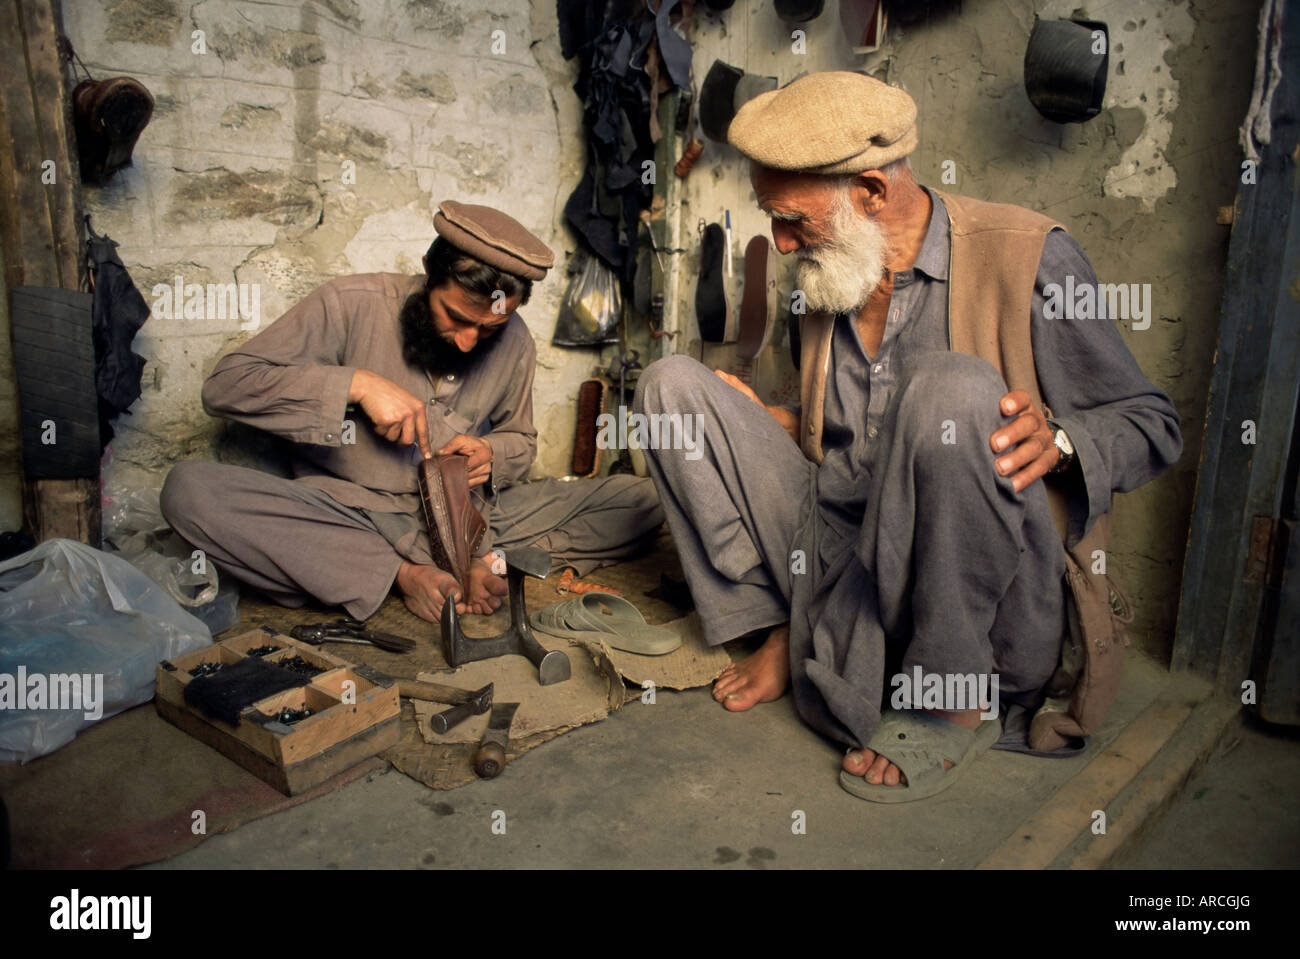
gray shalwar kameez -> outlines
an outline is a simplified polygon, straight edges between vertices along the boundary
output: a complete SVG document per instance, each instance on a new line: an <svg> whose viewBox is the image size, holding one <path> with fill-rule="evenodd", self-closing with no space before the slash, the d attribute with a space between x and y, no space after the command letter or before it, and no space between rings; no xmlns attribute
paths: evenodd
<svg viewBox="0 0 1300 959"><path fill-rule="evenodd" d="M846 745L862 747L875 727L890 689L885 677L920 666L929 674L998 674L1003 698L1035 694L1055 669L1065 628L1064 555L1041 482L1019 493L996 471L988 437L1008 422L997 406L1008 387L991 365L950 351L947 332L948 218L941 199L930 193L934 206L927 234L913 267L897 273L878 355L869 357L850 315L836 318L825 400L821 466L809 461L769 413L690 358L673 356L648 367L638 388L638 412L703 414L703 457L693 461L673 449L646 453L708 640L715 644L789 620L793 700L805 722ZM1031 319L1035 364L1045 400L1074 443L1100 452L1084 461L1070 507L1071 534L1080 535L1109 505L1111 491L1135 488L1162 471L1180 452L1177 415L1168 399L1147 382L1110 321L1043 318L1043 288L1072 274L1077 284L1096 280L1082 249L1065 233L1056 230L1046 240L1037 275Z"/></svg>
<svg viewBox="0 0 1300 959"><path fill-rule="evenodd" d="M371 273L327 282L260 334L221 359L204 385L205 410L293 441L293 479L242 467L192 461L179 464L169 474L162 496L163 515L181 535L227 571L285 605L297 606L311 595L362 620L373 613L388 595L402 561L433 565L415 481L419 447L401 447L378 436L362 412L348 407L347 398L355 370L366 368L427 401L430 444L435 451L460 433L486 437L494 452L492 476L483 488L490 531L482 549L538 544L581 574L636 553L664 520L651 481L628 476L570 482L522 483L535 457L537 434L531 416L536 347L522 318L514 314L481 357L463 372L441 376L409 365L402 355L400 309L408 295L422 287L425 278Z"/></svg>

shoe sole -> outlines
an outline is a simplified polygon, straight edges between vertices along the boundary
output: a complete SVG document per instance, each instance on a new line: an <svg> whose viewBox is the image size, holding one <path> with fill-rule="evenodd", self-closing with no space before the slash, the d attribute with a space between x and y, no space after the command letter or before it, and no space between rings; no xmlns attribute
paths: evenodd
<svg viewBox="0 0 1300 959"><path fill-rule="evenodd" d="M743 297L740 312L740 329L736 352L743 360L754 360L765 349L771 336L774 292L774 279L771 261L771 245L766 236L754 236L746 247Z"/></svg>

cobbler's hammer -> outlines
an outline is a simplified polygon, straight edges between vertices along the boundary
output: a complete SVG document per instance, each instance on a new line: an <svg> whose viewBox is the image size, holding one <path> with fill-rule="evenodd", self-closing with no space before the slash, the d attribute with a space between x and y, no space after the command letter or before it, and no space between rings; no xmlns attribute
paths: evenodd
<svg viewBox="0 0 1300 959"><path fill-rule="evenodd" d="M472 691L446 685L398 679L399 695L409 698L441 703L452 704L452 708L431 716L430 724L437 733L444 734L470 716L481 714L491 709L494 685L490 683L478 690Z"/></svg>

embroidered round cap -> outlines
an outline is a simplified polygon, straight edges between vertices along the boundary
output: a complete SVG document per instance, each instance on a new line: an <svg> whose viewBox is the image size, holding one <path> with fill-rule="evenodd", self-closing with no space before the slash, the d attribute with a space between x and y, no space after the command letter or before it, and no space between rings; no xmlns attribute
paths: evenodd
<svg viewBox="0 0 1300 959"><path fill-rule="evenodd" d="M879 168L908 155L917 147L916 103L907 92L857 72L825 71L802 76L779 90L763 93L741 107L728 129L728 141L750 160L774 169L830 175L852 174Z"/></svg>
<svg viewBox="0 0 1300 959"><path fill-rule="evenodd" d="M528 280L542 280L555 261L552 250L511 216L491 207L465 204L447 199L441 203L433 221L436 232L459 249L492 266Z"/></svg>

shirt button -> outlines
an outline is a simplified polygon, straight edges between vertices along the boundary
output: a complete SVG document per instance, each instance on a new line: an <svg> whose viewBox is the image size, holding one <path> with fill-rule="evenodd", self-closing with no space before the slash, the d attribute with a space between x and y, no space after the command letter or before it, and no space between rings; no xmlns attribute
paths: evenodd
<svg viewBox="0 0 1300 959"><path fill-rule="evenodd" d="M815 428L813 425L809 425L808 429L808 433L812 436L815 432Z"/></svg>
<svg viewBox="0 0 1300 959"><path fill-rule="evenodd" d="M878 431L876 427L873 426L868 429L868 436L871 438L876 438Z"/></svg>
<svg viewBox="0 0 1300 959"><path fill-rule="evenodd" d="M325 436L326 441L333 441L335 435L331 433L326 433Z"/></svg>
<svg viewBox="0 0 1300 959"><path fill-rule="evenodd" d="M878 373L882 372L883 368L883 364L877 363L873 368L873 373Z"/></svg>

